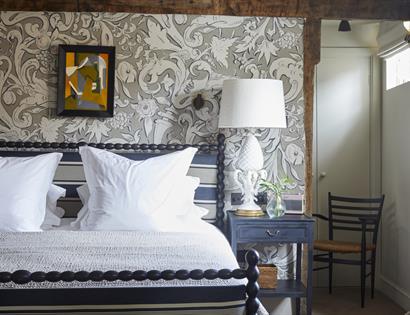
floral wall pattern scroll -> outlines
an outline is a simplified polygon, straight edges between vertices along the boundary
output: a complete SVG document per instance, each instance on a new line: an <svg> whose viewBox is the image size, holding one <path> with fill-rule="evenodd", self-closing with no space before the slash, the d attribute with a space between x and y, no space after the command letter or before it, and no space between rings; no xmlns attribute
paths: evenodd
<svg viewBox="0 0 410 315"><path fill-rule="evenodd" d="M270 176L286 174L295 180L294 190L303 193L304 186L303 73L302 19L245 17L170 15L152 15L116 13L0 12L0 139L32 141L79 141L98 142L199 143L215 140L222 82L228 78L276 78L284 81L288 120L288 129L260 130L259 138L265 153L265 164ZM104 45L116 45L115 116L104 120L88 118L61 118L55 116L57 77L57 49L59 44ZM242 137L241 132L225 130L227 137L227 191L233 191L237 188L229 175L234 169ZM202 94L206 104L197 111L191 104L198 93Z"/></svg>

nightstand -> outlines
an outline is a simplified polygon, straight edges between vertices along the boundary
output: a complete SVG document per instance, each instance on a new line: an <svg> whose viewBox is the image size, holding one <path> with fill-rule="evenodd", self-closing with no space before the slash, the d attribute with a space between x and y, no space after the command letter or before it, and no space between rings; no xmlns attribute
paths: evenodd
<svg viewBox="0 0 410 315"><path fill-rule="evenodd" d="M285 280L278 280L276 289L261 289L258 296L286 297L294 298L296 303L296 314L299 315L300 311L301 298L306 298L306 315L312 315L312 283L313 257L314 219L303 215L286 215L279 218L271 219L267 216L255 217L246 217L234 215L234 211L227 211L227 236L230 242L234 254L237 255L237 245L240 243L282 243L297 244L296 273L295 279ZM302 272L301 268L302 254L302 244L306 244L307 256L307 286L303 284L301 278Z"/></svg>

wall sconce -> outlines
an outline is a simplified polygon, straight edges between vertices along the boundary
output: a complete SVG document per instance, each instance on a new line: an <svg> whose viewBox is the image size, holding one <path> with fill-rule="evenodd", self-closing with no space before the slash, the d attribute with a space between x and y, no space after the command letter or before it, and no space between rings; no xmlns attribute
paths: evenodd
<svg viewBox="0 0 410 315"><path fill-rule="evenodd" d="M341 32L349 32L351 31L351 27L349 21L347 20L341 20L339 26L338 31Z"/></svg>
<svg viewBox="0 0 410 315"><path fill-rule="evenodd" d="M405 38L405 41L408 43L410 43L410 21L403 21L403 25L406 30L407 30L407 34Z"/></svg>
<svg viewBox="0 0 410 315"><path fill-rule="evenodd" d="M193 105L196 110L200 110L204 105L204 100L201 94L199 94L194 98L193 103Z"/></svg>

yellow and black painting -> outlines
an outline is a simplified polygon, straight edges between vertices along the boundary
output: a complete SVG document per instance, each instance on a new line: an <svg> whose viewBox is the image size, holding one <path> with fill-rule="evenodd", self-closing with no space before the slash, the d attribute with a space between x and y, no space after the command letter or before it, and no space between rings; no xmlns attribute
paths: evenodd
<svg viewBox="0 0 410 315"><path fill-rule="evenodd" d="M58 113L62 115L68 115L73 116L77 115L84 116L112 116L112 97L113 79L110 75L113 59L109 52L93 52L91 47L97 50L114 47L74 46L61 45L60 56L65 60L60 60L60 65L65 67L59 70L61 79L63 76L62 70L64 71L64 91L62 91L62 85L60 80L59 93L59 107Z"/></svg>

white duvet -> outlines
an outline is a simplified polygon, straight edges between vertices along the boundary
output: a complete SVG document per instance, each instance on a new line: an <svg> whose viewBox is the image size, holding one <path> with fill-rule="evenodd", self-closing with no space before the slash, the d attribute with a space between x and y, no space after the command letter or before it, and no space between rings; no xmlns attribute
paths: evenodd
<svg viewBox="0 0 410 315"><path fill-rule="evenodd" d="M174 270L183 269L191 270L196 269L233 269L238 268L238 264L224 235L212 225L203 222L195 227L197 232L171 233L159 232L117 231L74 231L54 230L42 232L15 233L5 232L0 232L0 271L7 271L11 272L20 269L35 271L90 271L99 270L103 271L114 270L118 271L125 270L163 270L170 269ZM126 286L215 286L244 284L247 280L225 280L217 279L212 281L204 280L171 281L117 282L55 283L30 283L25 285L7 284L1 284L0 288L28 288Z"/></svg>

